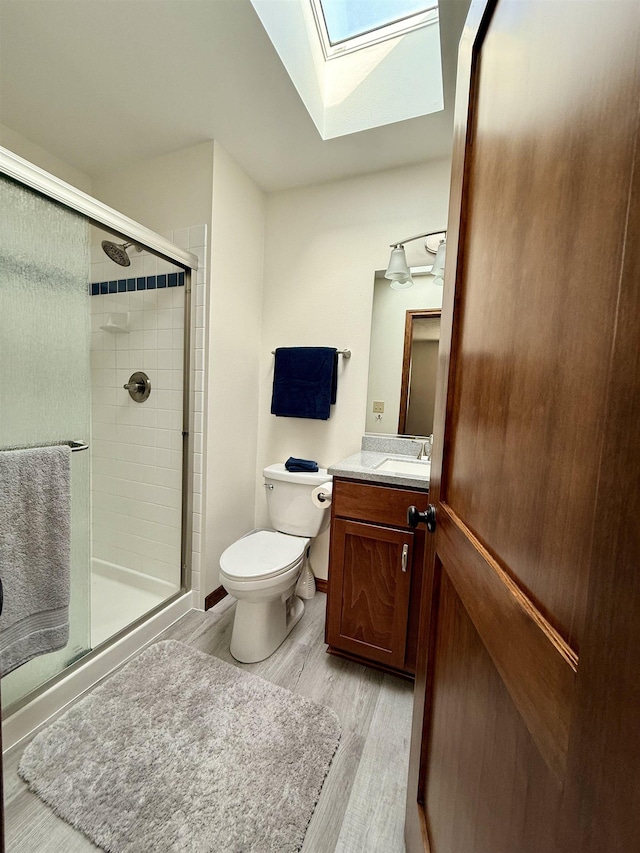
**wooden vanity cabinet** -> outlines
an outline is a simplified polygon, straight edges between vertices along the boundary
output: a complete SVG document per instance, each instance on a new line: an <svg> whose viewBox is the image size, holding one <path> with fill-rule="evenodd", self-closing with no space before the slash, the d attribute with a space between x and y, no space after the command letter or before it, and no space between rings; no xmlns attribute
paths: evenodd
<svg viewBox="0 0 640 853"><path fill-rule="evenodd" d="M329 652L411 678L415 673L417 638L425 543L424 527L413 529L406 524L407 507L414 504L423 512L428 504L428 492L338 478L334 478L332 507L326 629L325 636Z"/></svg>

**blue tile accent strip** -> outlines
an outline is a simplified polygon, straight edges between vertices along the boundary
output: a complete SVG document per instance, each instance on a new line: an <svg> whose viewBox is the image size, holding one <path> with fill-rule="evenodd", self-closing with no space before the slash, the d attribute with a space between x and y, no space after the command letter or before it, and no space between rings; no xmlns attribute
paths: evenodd
<svg viewBox="0 0 640 853"><path fill-rule="evenodd" d="M89 292L91 296L101 295L111 293L119 293L146 290L161 289L168 287L184 286L185 282L185 272L176 273L162 274L155 276L132 278L106 282L93 282L89 284Z"/></svg>

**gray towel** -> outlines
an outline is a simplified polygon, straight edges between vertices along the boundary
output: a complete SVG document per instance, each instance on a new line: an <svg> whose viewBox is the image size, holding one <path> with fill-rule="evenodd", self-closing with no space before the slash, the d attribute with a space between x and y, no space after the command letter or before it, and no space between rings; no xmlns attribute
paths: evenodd
<svg viewBox="0 0 640 853"><path fill-rule="evenodd" d="M0 573L4 589L4 607L0 620L0 676L4 675L36 656L62 648L67 644L69 631L70 564L70 449L67 445L23 450L0 451Z"/></svg>

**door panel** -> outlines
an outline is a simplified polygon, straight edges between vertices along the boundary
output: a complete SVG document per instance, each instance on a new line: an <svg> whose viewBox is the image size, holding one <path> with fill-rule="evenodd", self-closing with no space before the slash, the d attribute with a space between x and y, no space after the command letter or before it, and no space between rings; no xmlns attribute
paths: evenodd
<svg viewBox="0 0 640 853"><path fill-rule="evenodd" d="M431 853L596 853L628 853L638 843L629 816L640 808L640 787L623 747L640 752L640 733L618 706L638 708L640 673L630 662L630 639L639 633L610 603L638 593L634 570L640 560L640 539L611 538L609 555L601 546L603 520L613 523L609 467L619 457L616 473L630 495L638 494L637 459L624 445L639 423L637 297L628 299L636 327L621 344L621 330L628 330L624 287L637 293L637 236L627 219L638 208L637 154L640 81L640 3L498 1L473 3L460 54L449 234L430 498L437 508L438 527L427 557L435 582L423 595L406 831L408 853L430 846ZM612 389L625 387L620 373L635 365L625 379L633 418L611 404ZM616 781L611 749L628 769L624 782ZM606 785L599 780L597 767L606 761L611 773ZM603 684L616 674L615 689L608 704ZM618 821L602 828L598 814Z"/></svg>
<svg viewBox="0 0 640 853"><path fill-rule="evenodd" d="M522 719L551 771L562 781L566 768L569 728L577 664L577 658L521 591L511 578L487 552L446 504L441 503L439 519L440 529L438 549L445 570L499 673Z"/></svg>
<svg viewBox="0 0 640 853"><path fill-rule="evenodd" d="M542 759L487 651L452 583L444 573L442 581L437 638L432 743L427 782L427 810L430 815L445 813L449 819L432 822L432 849L470 853L539 853L551 850L555 812L558 806L559 784Z"/></svg>

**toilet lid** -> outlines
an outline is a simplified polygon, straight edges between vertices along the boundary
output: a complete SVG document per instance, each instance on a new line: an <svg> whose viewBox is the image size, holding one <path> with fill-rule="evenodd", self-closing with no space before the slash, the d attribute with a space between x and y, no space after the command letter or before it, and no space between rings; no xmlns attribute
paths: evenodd
<svg viewBox="0 0 640 853"><path fill-rule="evenodd" d="M233 579L248 580L272 577L284 572L300 560L310 542L309 538L293 536L273 531L263 531L252 533L235 542L224 551L220 559L220 566L225 575Z"/></svg>

